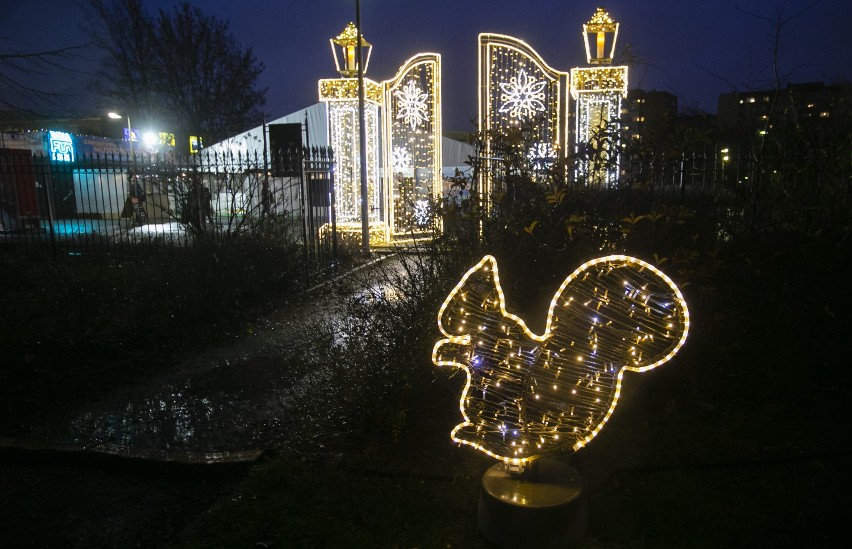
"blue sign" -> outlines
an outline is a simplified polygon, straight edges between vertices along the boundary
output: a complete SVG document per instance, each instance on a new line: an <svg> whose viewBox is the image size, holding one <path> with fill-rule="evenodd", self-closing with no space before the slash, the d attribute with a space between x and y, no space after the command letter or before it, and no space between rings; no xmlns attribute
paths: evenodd
<svg viewBox="0 0 852 549"><path fill-rule="evenodd" d="M124 140L129 141L137 142L141 141L141 134L139 130L133 129L124 128L123 132L124 134Z"/></svg>
<svg viewBox="0 0 852 549"><path fill-rule="evenodd" d="M57 131L48 131L48 147L51 160L61 162L74 162L74 150L72 137L69 133Z"/></svg>

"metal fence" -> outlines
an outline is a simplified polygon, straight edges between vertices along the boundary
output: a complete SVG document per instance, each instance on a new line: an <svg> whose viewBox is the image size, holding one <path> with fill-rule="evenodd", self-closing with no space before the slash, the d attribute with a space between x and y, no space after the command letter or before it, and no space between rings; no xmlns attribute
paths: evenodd
<svg viewBox="0 0 852 549"><path fill-rule="evenodd" d="M595 195L599 193L619 198L623 208L637 208L636 214L644 213L641 208L651 209L682 205L717 226L719 232L729 235L749 233L762 227L786 225L806 230L818 230L822 227L843 227L852 222L852 170L843 157L828 162L788 161L784 154L763 158L748 154L729 153L723 146L709 146L699 151L634 155L623 155L619 164L620 180L607 188L578 173L569 162L567 166L552 162L547 164L531 161L527 164L512 165L501 158L476 158L481 177L475 184L484 185L486 206L513 196L513 186L532 180L547 187L565 185L568 191Z"/></svg>
<svg viewBox="0 0 852 549"><path fill-rule="evenodd" d="M199 237L217 238L257 231L259 227L274 228L278 236L304 246L305 253L322 265L334 262L334 232L323 228L333 224L330 193L333 188L333 156L330 149L314 147L247 155L221 155L200 153L186 156L134 155L84 155L59 158L23 150L0 149L0 245L20 252L65 254L128 253L137 242L162 243L178 249Z"/></svg>

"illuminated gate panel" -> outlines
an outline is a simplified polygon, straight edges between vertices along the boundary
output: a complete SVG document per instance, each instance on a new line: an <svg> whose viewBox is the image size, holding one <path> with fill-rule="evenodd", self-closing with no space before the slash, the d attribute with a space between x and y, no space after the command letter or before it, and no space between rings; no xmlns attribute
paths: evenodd
<svg viewBox="0 0 852 549"><path fill-rule="evenodd" d="M568 88L568 74L550 67L532 47L520 40L505 35L484 33L479 35L479 131L486 136L485 159L492 158L492 149L488 136L492 133L506 134L510 131L524 129L531 150L523 152L531 158L540 157L543 153L553 161L557 157L564 157L567 136ZM490 193L491 183L485 176L481 182L483 192ZM492 170L483 170L484 175Z"/></svg>
<svg viewBox="0 0 852 549"><path fill-rule="evenodd" d="M431 221L431 206L441 195L441 56L433 53L423 53L414 56L404 63L394 78L383 83L384 99L384 137L385 210L392 235L414 235L428 231Z"/></svg>

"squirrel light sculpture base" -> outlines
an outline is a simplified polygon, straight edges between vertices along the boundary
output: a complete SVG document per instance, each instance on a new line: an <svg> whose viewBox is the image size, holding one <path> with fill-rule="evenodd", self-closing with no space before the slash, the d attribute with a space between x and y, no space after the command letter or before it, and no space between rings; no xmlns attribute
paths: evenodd
<svg viewBox="0 0 852 549"><path fill-rule="evenodd" d="M532 462L520 473L512 470L512 466L503 462L497 463L488 469L483 477L478 508L478 526L484 537L497 546L505 549L530 547L543 548L565 548L576 544L585 536L588 520L587 506L581 478L577 471L565 463L549 458L542 458Z"/></svg>

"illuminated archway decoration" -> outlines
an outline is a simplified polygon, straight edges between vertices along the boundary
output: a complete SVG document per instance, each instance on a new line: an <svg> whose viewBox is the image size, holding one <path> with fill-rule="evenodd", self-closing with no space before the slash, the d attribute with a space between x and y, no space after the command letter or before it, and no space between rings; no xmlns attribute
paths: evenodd
<svg viewBox="0 0 852 549"><path fill-rule="evenodd" d="M546 144L553 150L564 155L568 130L568 74L550 67L533 48L521 40L501 34L483 33L479 35L479 132L486 135L493 132L504 133L511 129L518 129L525 123L533 123L528 138L531 142ZM488 196L492 190L488 170L483 170L481 185L484 195ZM484 155L487 159L492 156L490 144L486 140Z"/></svg>
<svg viewBox="0 0 852 549"><path fill-rule="evenodd" d="M571 69L571 94L575 102L575 153L578 153L577 176L585 180L587 185L608 188L617 186L620 168L619 139L621 132L621 116L622 102L627 95L628 71L627 66L609 66L614 55L619 26L602 8L598 8L592 19L583 26L583 36L588 62L597 66ZM590 44L589 35L597 35L597 53L593 56ZM612 37L608 55L604 48L605 36L611 33Z"/></svg>
<svg viewBox="0 0 852 549"><path fill-rule="evenodd" d="M384 138L385 208L391 235L415 235L426 232L430 227L430 220L423 207L441 196L441 56L434 53L421 53L410 58L401 67L393 79L383 82L385 110L383 114Z"/></svg>
<svg viewBox="0 0 852 549"><path fill-rule="evenodd" d="M644 372L669 361L685 343L689 327L689 313L683 295L670 278L649 263L628 256L614 255L587 261L567 277L551 300L544 335L533 334L522 319L506 311L495 258L487 256L465 274L438 311L438 326L445 338L435 343L431 360L437 365L461 368L467 375L459 406L464 420L451 431L452 441L471 446L506 463L521 464L550 453L577 451L597 435L616 408L625 371Z"/></svg>

